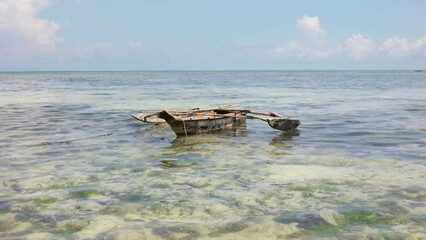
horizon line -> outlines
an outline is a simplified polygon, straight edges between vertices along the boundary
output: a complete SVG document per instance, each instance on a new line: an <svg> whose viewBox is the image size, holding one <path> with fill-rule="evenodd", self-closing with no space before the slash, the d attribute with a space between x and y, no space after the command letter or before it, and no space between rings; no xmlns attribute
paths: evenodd
<svg viewBox="0 0 426 240"><path fill-rule="evenodd" d="M156 69L136 70L100 70L0 70L0 73L14 73L23 72L21 73L30 72L226 72L249 71L254 71L252 72L259 71L418 71L423 72L421 71L426 71L426 69L416 68L411 68L409 69L160 69L154 70Z"/></svg>

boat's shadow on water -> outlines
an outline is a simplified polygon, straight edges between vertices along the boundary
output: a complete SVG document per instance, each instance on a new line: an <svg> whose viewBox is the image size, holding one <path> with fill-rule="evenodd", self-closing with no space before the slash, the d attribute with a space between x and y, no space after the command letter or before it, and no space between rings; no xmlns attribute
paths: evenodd
<svg viewBox="0 0 426 240"><path fill-rule="evenodd" d="M246 129L242 127L237 127L239 128L235 128L223 130L213 133L198 134L194 135L182 136L178 136L173 140L171 142L171 146L167 147L166 150L179 149L185 149L190 150L196 148L196 149L203 148L211 148L211 152L219 146L228 145L238 142L238 139L247 137Z"/></svg>
<svg viewBox="0 0 426 240"><path fill-rule="evenodd" d="M279 133L269 141L270 145L277 145L284 144L288 144L297 137L301 136L300 135L300 131L296 129L291 131L281 132Z"/></svg>
<svg viewBox="0 0 426 240"><path fill-rule="evenodd" d="M250 133L250 130L247 130L246 125L209 133L184 136L175 136L166 124L156 124L158 125L147 126L142 132L135 135L136 138L150 142L164 142L162 141L170 142L171 145L167 146L164 150L179 149L186 149L190 150L193 147L199 145L213 146L226 145L232 145L237 143L250 141L251 138L256 139L264 139L266 144L268 141L270 145L288 144L300 135L300 131L297 129L283 132L279 131L274 131L272 137L269 135L254 133ZM257 134L260 136L255 136Z"/></svg>
<svg viewBox="0 0 426 240"><path fill-rule="evenodd" d="M258 139L265 139L264 144L268 144L277 147L283 146L288 147L293 146L292 141L300 135L300 130L294 130L283 132L278 132L274 133L273 137L267 136L259 136L257 137L247 132L246 128L240 127L231 129L224 130L214 133L202 134L186 136L179 136L170 142L172 144L163 150L171 152L175 151L181 153L187 151L189 152L194 151L198 151L202 149L213 152L218 150L222 147L229 147L243 145L249 143L249 145L252 141L261 141Z"/></svg>

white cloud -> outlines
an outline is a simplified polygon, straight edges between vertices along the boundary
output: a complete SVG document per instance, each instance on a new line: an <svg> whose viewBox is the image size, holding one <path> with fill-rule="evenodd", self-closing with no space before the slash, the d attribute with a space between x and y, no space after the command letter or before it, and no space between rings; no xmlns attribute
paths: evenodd
<svg viewBox="0 0 426 240"><path fill-rule="evenodd" d="M114 45L108 42L99 42L101 43L88 44L78 47L75 48L74 51L75 56L80 57L78 58L92 59L92 58L101 56L102 57L110 57L114 55Z"/></svg>
<svg viewBox="0 0 426 240"><path fill-rule="evenodd" d="M145 50L145 46L144 46L143 42L139 41L129 41L128 43L128 47L133 50L137 50L141 51Z"/></svg>
<svg viewBox="0 0 426 240"><path fill-rule="evenodd" d="M417 58L426 59L426 37L414 41L410 41L404 38L401 38L397 36L394 36L384 41L380 48L380 50L388 56L395 58L403 58L401 59L410 58Z"/></svg>
<svg viewBox="0 0 426 240"><path fill-rule="evenodd" d="M322 36L326 33L325 32L320 26L319 18L315 16L316 17L311 17L304 15L302 19L298 20L297 21L297 28L303 31L308 34L313 35L318 35Z"/></svg>
<svg viewBox="0 0 426 240"><path fill-rule="evenodd" d="M276 46L273 50L273 54L281 58L294 59L306 62L316 62L344 53L350 58L357 60L362 60L372 56L383 58L390 57L398 60L409 59L417 59L426 60L426 36L416 40L412 41L396 36L390 38L384 41L380 46L373 39L367 38L360 34L354 34L345 39L343 47L340 43L331 45L327 37L326 31L321 27L319 18L316 16L311 17L305 15L296 21L296 28L300 30L300 35L286 43Z"/></svg>
<svg viewBox="0 0 426 240"><path fill-rule="evenodd" d="M353 34L353 35L345 40L346 49L347 49L349 57L350 57L356 60L360 60L367 56L371 54L375 51L375 44L373 40L366 38L365 38L360 34Z"/></svg>
<svg viewBox="0 0 426 240"><path fill-rule="evenodd" d="M39 12L50 4L50 0L1 0L0 5L0 56L3 58L10 58L23 57L37 55L50 55L54 53L58 44L62 42L61 38L57 36L57 32L60 28L59 24L43 19L38 16Z"/></svg>
<svg viewBox="0 0 426 240"><path fill-rule="evenodd" d="M315 61L329 57L330 55L334 53L334 50L320 45L309 45L300 42L296 40L293 40L288 43L275 48L275 52L282 56L287 57L296 57L300 60L305 61Z"/></svg>
<svg viewBox="0 0 426 240"><path fill-rule="evenodd" d="M164 47L163 52L168 58L172 59L176 59L183 56L188 56L192 52L192 48L188 47L185 47L181 48L165 48Z"/></svg>
<svg viewBox="0 0 426 240"><path fill-rule="evenodd" d="M310 17L304 15L301 20L297 20L296 27L301 30L302 34L298 39L294 39L287 43L279 46L274 49L275 53L282 57L295 57L302 61L315 61L323 59L328 57L333 54L337 50L328 46L326 40L326 33L320 26L320 22L318 17Z"/></svg>

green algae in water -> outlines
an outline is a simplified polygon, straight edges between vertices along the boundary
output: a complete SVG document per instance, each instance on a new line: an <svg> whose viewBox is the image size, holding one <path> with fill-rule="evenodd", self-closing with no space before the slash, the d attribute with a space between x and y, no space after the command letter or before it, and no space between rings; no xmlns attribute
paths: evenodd
<svg viewBox="0 0 426 240"><path fill-rule="evenodd" d="M387 225L404 224L410 222L405 216L401 215L393 216L395 215L385 214L379 213L366 210L351 210L353 211L341 212L341 216L338 220L338 224L343 226L360 225L368 225L372 226L383 225Z"/></svg>
<svg viewBox="0 0 426 240"><path fill-rule="evenodd" d="M107 166L109 167L105 167L104 170L105 172L118 171L122 170L126 167L122 166Z"/></svg>
<svg viewBox="0 0 426 240"><path fill-rule="evenodd" d="M415 201L419 201L421 202L426 201L426 192L409 193L405 192L406 193L395 193L399 196L406 199Z"/></svg>
<svg viewBox="0 0 426 240"><path fill-rule="evenodd" d="M17 226L17 223L15 222L0 222L0 233L5 232L11 231L13 229Z"/></svg>
<svg viewBox="0 0 426 240"><path fill-rule="evenodd" d="M91 189L87 190L82 190L71 192L72 196L75 198L89 198L95 196L99 196L104 195L104 192L103 192L96 190Z"/></svg>
<svg viewBox="0 0 426 240"><path fill-rule="evenodd" d="M356 184L356 181L354 180L326 180L322 182L324 183L323 184L335 186L346 185L352 185Z"/></svg>
<svg viewBox="0 0 426 240"><path fill-rule="evenodd" d="M201 165L200 164L196 162L186 163L183 164L175 163L179 160L171 159L165 159L160 161L162 163L162 167L169 168L179 168L195 166Z"/></svg>
<svg viewBox="0 0 426 240"><path fill-rule="evenodd" d="M405 214L409 213L408 209L405 208L399 205L398 204L396 201L381 201L383 202L379 202L378 205L380 211L392 214Z"/></svg>
<svg viewBox="0 0 426 240"><path fill-rule="evenodd" d="M17 202L22 203L30 203L30 202L34 204L35 206L40 207L45 207L50 204L56 203L59 200L55 197L46 197L48 198L32 199L25 199L17 200Z"/></svg>
<svg viewBox="0 0 426 240"><path fill-rule="evenodd" d="M58 179L57 179L55 183L54 183L48 187L47 186L47 190L58 189L64 188L72 186L72 184L67 181L69 179L65 178L62 178L62 177Z"/></svg>
<svg viewBox="0 0 426 240"><path fill-rule="evenodd" d="M415 199L418 199L424 201L426 200L426 192L421 192L423 193L418 193L415 197Z"/></svg>
<svg viewBox="0 0 426 240"><path fill-rule="evenodd" d="M162 162L161 163L165 164L169 164L177 162L179 159L162 159L158 161Z"/></svg>
<svg viewBox="0 0 426 240"><path fill-rule="evenodd" d="M334 186L330 186L324 185L326 186L314 185L305 185L303 186L297 186L288 188L288 190L293 191L297 191L302 192L302 196L306 198L306 197L310 197L314 196L314 192L321 191L323 191L334 192L339 190Z"/></svg>
<svg viewBox="0 0 426 240"><path fill-rule="evenodd" d="M419 216L412 216L410 219L415 225L424 227L426 230L426 215L421 215Z"/></svg>
<svg viewBox="0 0 426 240"><path fill-rule="evenodd" d="M141 195L135 194L130 194L123 196L119 198L121 200L119 201L128 202L145 202L150 200L152 199L148 196Z"/></svg>
<svg viewBox="0 0 426 240"><path fill-rule="evenodd" d="M87 224L87 222L80 220L74 220L68 221L70 220L64 220L66 221L58 222L56 224L56 228L51 232L53 233L67 238L71 238L71 235L82 230Z"/></svg>
<svg viewBox="0 0 426 240"><path fill-rule="evenodd" d="M342 219L338 220L339 226L334 226L326 223L322 224L315 224L307 225L303 226L304 231L308 234L312 236L324 236L338 233L343 231L344 232L353 227L363 225L367 225L371 227L382 227L392 225L389 221L383 219L375 218L361 218L355 219L351 219ZM393 239L392 237L388 239ZM350 222L343 222L348 221ZM380 239L382 238L377 238ZM387 239L389 238L384 238Z"/></svg>
<svg viewBox="0 0 426 240"><path fill-rule="evenodd" d="M62 229L60 229L56 231L53 232L56 234L65 236L69 236L73 234L82 230L84 228L81 226L72 226Z"/></svg>
<svg viewBox="0 0 426 240"><path fill-rule="evenodd" d="M410 220L406 217L402 215L397 215L385 214L377 212L366 210L353 210L349 211L341 212L336 218L337 226L332 225L325 222L318 221L310 223L305 223L302 227L309 235L322 236L330 234L334 234L338 232L345 231L353 227L366 225L372 227L389 227L393 225L398 225L410 223ZM388 236L384 239L401 239L396 235L380 235L379 237ZM389 238L389 236L395 236L398 238ZM377 238L382 239L384 238Z"/></svg>
<svg viewBox="0 0 426 240"><path fill-rule="evenodd" d="M141 168L132 168L130 172L133 173L142 173L147 169Z"/></svg>
<svg viewBox="0 0 426 240"><path fill-rule="evenodd" d="M318 186L310 185L304 185L306 186L302 186L290 187L289 190L294 191L311 192L313 192L319 190L319 187Z"/></svg>
<svg viewBox="0 0 426 240"><path fill-rule="evenodd" d="M305 234L313 236L322 236L332 234L337 232L341 230L341 226L338 226L335 218L338 214L329 213L332 215L325 215L319 212L315 213L306 212L306 213L285 214L274 219L275 221L286 224L297 223L297 227L302 230Z"/></svg>
<svg viewBox="0 0 426 240"><path fill-rule="evenodd" d="M310 235L321 236L332 234L339 232L341 229L340 227L331 225L329 224L324 223L322 224L310 224L302 227L306 231L306 233Z"/></svg>
<svg viewBox="0 0 426 240"><path fill-rule="evenodd" d="M170 186L169 184L165 183L157 183L150 185L151 188L164 189L169 188Z"/></svg>
<svg viewBox="0 0 426 240"><path fill-rule="evenodd" d="M421 202L425 202L426 200L426 193L425 191L411 190L407 190L403 189L405 190L398 190L392 191L386 194L385 197L388 199L398 200L399 199L404 199Z"/></svg>
<svg viewBox="0 0 426 240"><path fill-rule="evenodd" d="M328 191L335 191L339 190L335 187L331 186L312 185L311 185L302 185L304 186L300 186L290 187L289 190L294 191L310 192L321 191L319 190Z"/></svg>
<svg viewBox="0 0 426 240"><path fill-rule="evenodd" d="M256 199L256 202L260 204L262 206L268 206L270 202L270 201L275 197L271 195L268 195L264 196L260 198Z"/></svg>
<svg viewBox="0 0 426 240"><path fill-rule="evenodd" d="M171 174L167 171L162 170L160 171L156 170L154 171L149 171L146 175L146 176L152 178L150 177L155 178L159 177L163 178L171 176L169 175Z"/></svg>
<svg viewBox="0 0 426 240"><path fill-rule="evenodd" d="M379 233L381 234L374 235L369 238L369 239L374 240L401 240L406 239L405 237L400 234L392 233Z"/></svg>
<svg viewBox="0 0 426 240"><path fill-rule="evenodd" d="M46 205L55 203L59 200L55 197L47 197L49 198L37 199L33 200L34 204L37 206L46 206Z"/></svg>
<svg viewBox="0 0 426 240"><path fill-rule="evenodd" d="M168 208L162 204L154 204L149 207L149 210L156 214L164 214L168 212Z"/></svg>
<svg viewBox="0 0 426 240"><path fill-rule="evenodd" d="M100 182L100 178L98 176L92 175L89 177L89 182L93 183Z"/></svg>
<svg viewBox="0 0 426 240"><path fill-rule="evenodd" d="M88 181L80 182L77 184L76 185L72 179L64 178L60 178L55 181L57 182L53 184L46 188L47 190L51 190L67 188L72 187L77 187L90 183L96 183L101 181L102 180L98 177L94 175L92 175L86 180Z"/></svg>

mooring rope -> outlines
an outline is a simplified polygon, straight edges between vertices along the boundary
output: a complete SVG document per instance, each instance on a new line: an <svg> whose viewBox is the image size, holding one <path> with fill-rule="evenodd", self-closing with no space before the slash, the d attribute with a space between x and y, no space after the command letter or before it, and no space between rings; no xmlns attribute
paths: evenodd
<svg viewBox="0 0 426 240"><path fill-rule="evenodd" d="M114 133L110 133L98 135L86 137L74 139L61 141L43 142L38 144L32 145L30 146L41 146L65 144L69 144L72 142L80 141L90 139L102 137L105 137L114 135L125 134L130 133L135 131L133 130L129 131L119 132Z"/></svg>
<svg viewBox="0 0 426 240"><path fill-rule="evenodd" d="M182 119L184 128L184 130L186 138L188 137L186 128L185 121L186 120Z"/></svg>

